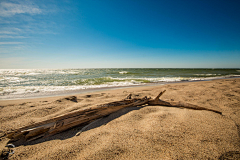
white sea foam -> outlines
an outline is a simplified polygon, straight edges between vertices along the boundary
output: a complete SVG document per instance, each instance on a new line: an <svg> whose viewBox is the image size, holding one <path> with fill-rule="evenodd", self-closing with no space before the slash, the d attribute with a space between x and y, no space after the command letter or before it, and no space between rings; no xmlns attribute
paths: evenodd
<svg viewBox="0 0 240 160"><path fill-rule="evenodd" d="M122 80L128 81L127 80L134 82L134 83L139 82L141 83L141 79L144 83L144 80L146 80L150 82L174 82L183 81L190 80L193 78L179 77L162 77L158 78L113 78L111 79ZM136 80L138 81L135 81Z"/></svg>
<svg viewBox="0 0 240 160"><path fill-rule="evenodd" d="M17 83L21 82L28 81L28 80L18 77L2 77L0 80L1 81L6 81L6 83Z"/></svg>
<svg viewBox="0 0 240 160"><path fill-rule="evenodd" d="M118 73L122 74L127 74L129 72L125 71L122 71Z"/></svg>
<svg viewBox="0 0 240 160"><path fill-rule="evenodd" d="M194 74L192 75L203 76L214 76L218 74ZM220 75L219 73L218 75Z"/></svg>
<svg viewBox="0 0 240 160"><path fill-rule="evenodd" d="M31 75L48 74L77 74L78 72L71 70L61 70L45 69L0 69L0 75L13 75L17 76L24 75Z"/></svg>
<svg viewBox="0 0 240 160"><path fill-rule="evenodd" d="M28 75L40 75L42 73L27 73L29 74L25 74Z"/></svg>
<svg viewBox="0 0 240 160"><path fill-rule="evenodd" d="M138 85L142 83L136 82L130 82L125 81L127 82L110 82L105 84L99 85L82 85L76 86L78 85L72 86L28 86L10 87L1 87L0 90L0 96L9 95L20 95L37 93L41 92L42 93L52 92L63 91L69 91L87 89L101 88L108 87L118 87L125 86Z"/></svg>

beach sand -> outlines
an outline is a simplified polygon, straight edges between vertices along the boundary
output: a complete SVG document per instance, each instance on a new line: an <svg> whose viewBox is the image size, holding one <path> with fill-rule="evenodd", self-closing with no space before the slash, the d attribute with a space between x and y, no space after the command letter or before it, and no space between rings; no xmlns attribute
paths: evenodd
<svg viewBox="0 0 240 160"><path fill-rule="evenodd" d="M181 83L175 83L163 85L127 88L75 95L77 98L77 103L64 98L69 96L16 100L0 100L0 133L1 137L0 146L1 151L9 140L3 136L5 132L30 124L48 119L77 110L124 99L130 92L135 97L151 96L153 98L157 96L160 91L166 90L161 99L167 101L180 101L193 104L207 108L221 111L222 115L209 111L202 111L172 107L156 106L142 106L125 108L104 118L85 129L79 136L74 136L83 126L76 127L72 129L47 138L25 143L16 143L15 153L9 156L9 159L69 159L156 159L223 159L225 158L240 159L240 79L224 79L208 81Z"/></svg>

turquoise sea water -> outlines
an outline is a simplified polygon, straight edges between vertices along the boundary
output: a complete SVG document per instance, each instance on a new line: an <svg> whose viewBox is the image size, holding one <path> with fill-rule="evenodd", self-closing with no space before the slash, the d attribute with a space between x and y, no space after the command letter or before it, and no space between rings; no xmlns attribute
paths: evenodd
<svg viewBox="0 0 240 160"><path fill-rule="evenodd" d="M171 82L188 81L207 80L219 78L240 77L240 69L186 69L154 68L111 68L106 69L0 69L0 96L23 95L38 93L44 93L60 91L68 91L88 89L92 88L115 87L141 85L152 83Z"/></svg>

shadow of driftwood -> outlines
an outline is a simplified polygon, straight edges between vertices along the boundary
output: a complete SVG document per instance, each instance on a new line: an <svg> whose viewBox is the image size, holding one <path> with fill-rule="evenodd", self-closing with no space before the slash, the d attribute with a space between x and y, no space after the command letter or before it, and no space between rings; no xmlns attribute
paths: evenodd
<svg viewBox="0 0 240 160"><path fill-rule="evenodd" d="M239 160L240 158L240 152L238 151L230 151L228 152L227 152L223 154L219 157L219 160Z"/></svg>
<svg viewBox="0 0 240 160"><path fill-rule="evenodd" d="M99 127L106 124L111 121L121 116L126 114L131 111L136 110L138 110L144 107L145 106L140 106L142 107L132 107L124 108L120 110L105 117L104 117L95 123L94 122L90 124L90 125L85 128L84 128L83 132Z"/></svg>
<svg viewBox="0 0 240 160"><path fill-rule="evenodd" d="M239 138L240 136L240 125L237 125L236 122L235 123L237 127L238 133ZM240 140L239 141L240 143Z"/></svg>
<svg viewBox="0 0 240 160"><path fill-rule="evenodd" d="M48 141L54 140L58 139L63 140L74 137L81 129L87 125L88 125L83 131L82 132L88 131L88 130L96 128L106 124L107 123L117 118L134 110L138 110L146 106L143 106L139 107L132 107L124 108L116 112L104 117L96 123L94 123L90 124L89 126L88 123L83 124L79 126L77 126L71 129L57 134L46 138L42 138L34 140L29 142L22 139L14 142L9 141L9 143L11 143L15 145L16 147L19 146L24 145L24 146L28 145L32 145L45 142Z"/></svg>

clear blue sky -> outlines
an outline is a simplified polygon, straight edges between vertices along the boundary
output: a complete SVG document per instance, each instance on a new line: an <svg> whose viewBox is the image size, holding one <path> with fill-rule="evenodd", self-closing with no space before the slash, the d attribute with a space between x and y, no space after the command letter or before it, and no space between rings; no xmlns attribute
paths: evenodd
<svg viewBox="0 0 240 160"><path fill-rule="evenodd" d="M240 0L234 0L133 0L43 0L0 0L0 68L5 69L16 68L14 69L35 68L149 68L240 68Z"/></svg>

